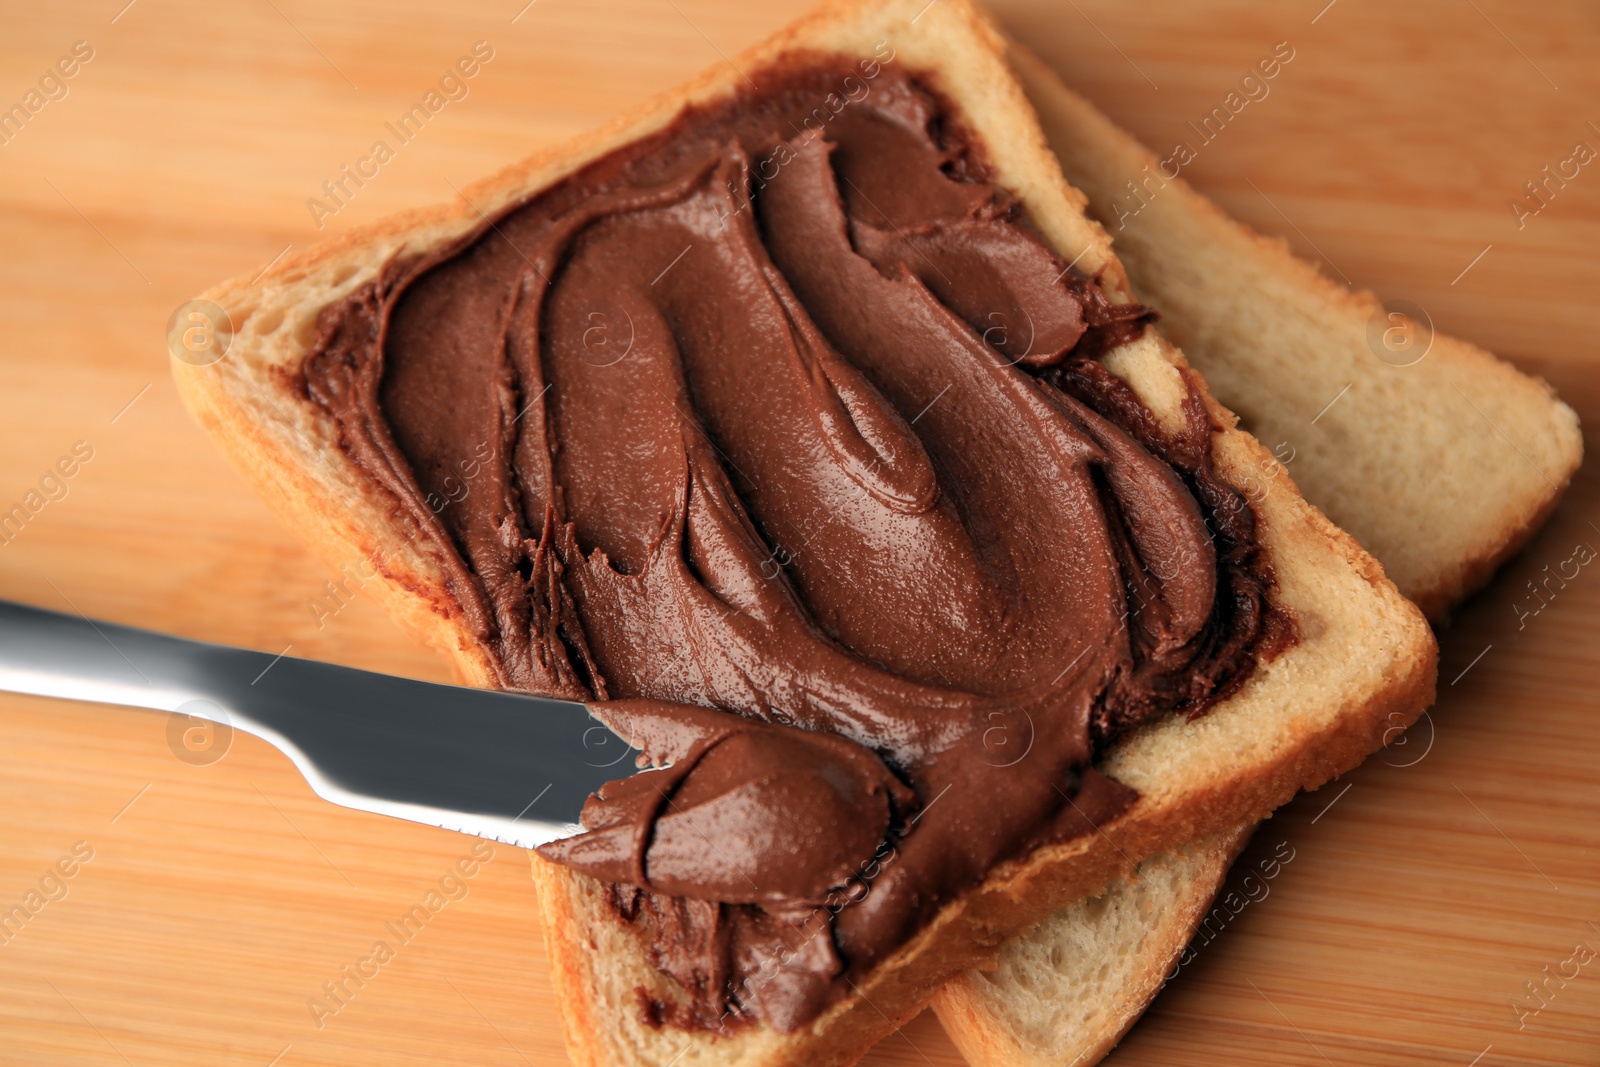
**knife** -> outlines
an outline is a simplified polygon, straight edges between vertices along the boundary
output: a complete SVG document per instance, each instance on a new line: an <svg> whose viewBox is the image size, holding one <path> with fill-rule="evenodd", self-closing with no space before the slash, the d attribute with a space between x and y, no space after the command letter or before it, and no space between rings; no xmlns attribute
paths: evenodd
<svg viewBox="0 0 1600 1067"><path fill-rule="evenodd" d="M184 755L177 740L190 728L244 731L270 742L290 758L317 794L330 802L529 848L579 832L578 817L586 798L606 782L634 774L636 749L606 726L584 704L540 696L424 682L328 664L195 641L0 600L0 690L124 706L183 715L169 731L175 754Z"/></svg>

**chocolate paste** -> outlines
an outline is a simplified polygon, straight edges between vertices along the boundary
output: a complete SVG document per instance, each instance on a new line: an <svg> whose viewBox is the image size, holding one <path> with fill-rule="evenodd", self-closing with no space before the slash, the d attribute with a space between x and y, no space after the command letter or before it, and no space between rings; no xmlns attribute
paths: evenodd
<svg viewBox="0 0 1600 1067"><path fill-rule="evenodd" d="M585 808L586 833L542 852L610 883L610 901L682 994L640 996L656 1021L715 1028L757 1018L785 1031L811 1020L1000 861L1087 832L1124 812L1134 793L1091 767L1098 746L1157 715L1200 712L1250 673L1272 620L1251 511L1212 471L1206 408L1191 392L1184 434L1164 434L1133 392L1093 357L1140 334L1150 317L1142 306L1112 303L1043 243L929 84L887 63L816 57L762 73L760 89L686 111L665 130L617 150L425 259L392 262L378 279L327 310L304 374L309 395L337 418L350 457L393 492L396 528L440 557L457 601L506 686L588 700L664 767L609 786Z"/></svg>

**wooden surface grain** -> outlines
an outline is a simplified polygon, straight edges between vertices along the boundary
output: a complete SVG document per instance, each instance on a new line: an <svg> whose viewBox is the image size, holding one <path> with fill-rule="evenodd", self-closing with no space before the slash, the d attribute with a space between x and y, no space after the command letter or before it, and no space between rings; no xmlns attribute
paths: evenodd
<svg viewBox="0 0 1600 1067"><path fill-rule="evenodd" d="M167 376L163 325L176 305L212 282L399 208L452 197L451 189L597 122L761 38L804 6L711 0L375 2L107 0L9 5L0 17L0 105L19 100L81 40L94 54L0 151L0 511L19 501L80 441L94 454L0 551L0 596L226 642L436 679L443 664L410 644L359 592L335 615L318 618L327 572L267 513L183 415ZM469 853L470 839L334 808L318 801L280 754L244 736L209 766L176 759L162 717L0 696L0 911L38 890L47 903L0 947L0 1064L540 1064L565 1062L523 854L503 847L334 1015L308 1005ZM1198 955L1111 1059L1129 1064L1595 1064L1600 1058L1600 959L1577 963L1600 946L1600 741L1596 727L1600 573L1593 565L1539 601L1527 586L1600 538L1600 481L1586 469L1544 533L1442 633L1441 701L1405 745L1286 809L1262 829L1246 863L1287 846L1296 857ZM1583 142L1600 150L1600 13L1586 3L1175 3L1007 0L996 7L1004 24L1146 143L1166 147L1282 40L1296 58L1185 173L1239 217L1286 240L1334 277L1424 306L1440 329L1477 341L1551 381L1591 428L1600 421L1600 162L1585 166L1520 223L1511 204ZM480 75L319 230L307 203L478 40L495 48ZM960 1062L926 1014L868 1055L870 1064Z"/></svg>

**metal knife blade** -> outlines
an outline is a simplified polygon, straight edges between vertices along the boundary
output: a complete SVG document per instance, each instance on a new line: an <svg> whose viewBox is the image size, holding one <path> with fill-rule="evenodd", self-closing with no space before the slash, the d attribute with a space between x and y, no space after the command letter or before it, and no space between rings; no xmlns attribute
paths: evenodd
<svg viewBox="0 0 1600 1067"><path fill-rule="evenodd" d="M600 784L634 773L636 750L578 703L530 695L428 683L312 661L194 641L0 600L0 690L192 715L259 736L287 754L319 795L333 803L527 847L574 834L583 802Z"/></svg>

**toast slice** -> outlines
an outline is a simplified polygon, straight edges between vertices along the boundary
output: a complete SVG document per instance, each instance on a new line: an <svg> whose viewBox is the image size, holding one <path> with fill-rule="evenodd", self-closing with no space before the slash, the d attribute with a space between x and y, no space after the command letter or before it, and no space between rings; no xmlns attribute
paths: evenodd
<svg viewBox="0 0 1600 1067"><path fill-rule="evenodd" d="M1370 293L1350 293L1289 252L1283 243L1256 236L1179 178L1161 178L1141 208L1125 184L1158 172L1159 159L1071 90L1042 62L1012 42L1011 60L1068 179L1089 197L1089 214L1105 223L1140 299L1162 312L1161 329L1176 340L1222 400L1249 422L1264 441L1290 443L1293 476L1302 493L1376 555L1400 590L1438 619L1480 584L1536 530L1555 505L1582 458L1577 416L1547 386L1466 343L1440 334L1417 363L1403 367L1375 356L1367 330L1380 305ZM1244 826L1145 864L1137 881L1120 882L1099 898L1060 911L1029 935L1006 944L995 971L968 973L947 983L933 1003L947 1031L973 1065L1081 1065L1097 1063L1145 1009L1210 906L1248 829ZM1311 416L1348 383L1350 393L1312 425Z"/></svg>
<svg viewBox="0 0 1600 1067"><path fill-rule="evenodd" d="M1027 934L1004 943L993 970L971 970L946 982L932 1003L940 1022L972 1067L1050 1065L1058 1067L1086 1067L1099 1061L1134 1023L1168 980L1179 956L1211 910L1235 860L1250 838L1256 824L1248 823L1146 860L1132 877L1118 881L1100 895L1055 912Z"/></svg>
<svg viewBox="0 0 1600 1067"><path fill-rule="evenodd" d="M535 857L534 868L571 1055L578 1063L846 1063L924 1006L945 978L993 958L996 944L1131 871L1134 861L1263 816L1302 788L1313 787L1358 763L1390 731L1413 720L1432 697L1436 649L1422 614L1399 594L1377 563L1280 477L1253 494L1261 543L1276 576L1273 605L1294 618L1299 641L1260 665L1241 689L1194 722L1169 719L1131 733L1105 752L1097 767L1140 793L1127 812L1095 833L1002 864L864 978L857 990L794 1033L751 1024L720 1034L663 1027L640 1013L640 990L667 1001L677 995L605 902L603 884ZM451 657L465 681L486 686L495 680L493 657L450 583L448 545L402 534L391 525L392 497L344 451L333 418L298 391L296 373L316 338L321 310L372 281L389 261L439 248L616 148L666 127L686 104L722 99L781 59L803 53L882 59L886 44L899 64L932 82L987 155L996 182L1019 200L1046 241L1119 304L1133 297L1105 232L1083 214L1084 198L1065 183L1005 58L1002 38L966 1L887 0L825 7L732 64L563 149L539 155L465 192L463 204L414 213L280 262L259 280L226 282L204 296L227 311L231 330L226 358L203 367L177 362L174 375L193 414L277 510L336 565L357 563L377 573L379 596L404 626ZM1227 482L1241 487L1273 459L1209 394L1178 351L1152 330L1104 355L1101 363L1130 386L1159 423L1177 432L1192 387L1210 415L1214 466Z"/></svg>

